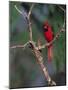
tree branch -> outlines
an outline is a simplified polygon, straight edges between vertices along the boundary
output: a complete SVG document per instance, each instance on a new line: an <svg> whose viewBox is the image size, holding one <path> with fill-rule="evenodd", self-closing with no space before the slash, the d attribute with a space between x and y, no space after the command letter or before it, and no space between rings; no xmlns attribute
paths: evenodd
<svg viewBox="0 0 68 90"><path fill-rule="evenodd" d="M39 49L42 49L54 43L55 40L60 36L61 32L65 32L65 30L62 26L62 30L61 28L56 34L53 40L52 41L41 46L39 46ZM38 50L38 47L35 48ZM63 26L65 27L64 24Z"/></svg>
<svg viewBox="0 0 68 90"><path fill-rule="evenodd" d="M65 14L65 9L63 8L59 5L58 6Z"/></svg>
<svg viewBox="0 0 68 90"><path fill-rule="evenodd" d="M32 12L32 10L35 4L33 3L30 8L29 12L28 13L28 17L29 19Z"/></svg>
<svg viewBox="0 0 68 90"><path fill-rule="evenodd" d="M28 22L28 26L29 30L28 28L29 32L29 40L32 41L32 28L31 23L30 16L32 12L32 10L35 4L32 4L28 13L28 17L27 18Z"/></svg>
<svg viewBox="0 0 68 90"><path fill-rule="evenodd" d="M33 46L33 51L35 55L36 59L40 66L42 71L43 71L44 75L48 82L48 84L52 86L52 85L56 85L56 84L51 78L46 67L45 65L44 67L43 61L43 57L40 51L35 48L37 47L32 44L34 47Z"/></svg>
<svg viewBox="0 0 68 90"><path fill-rule="evenodd" d="M32 29L30 17L32 10L35 4L32 4L28 13L27 17L26 17L28 22L28 26L29 34L29 40L32 41ZM16 5L14 6L17 11L22 15L23 15L23 14Z"/></svg>
<svg viewBox="0 0 68 90"><path fill-rule="evenodd" d="M12 49L17 48L24 48L30 43L28 42L23 45L18 45L10 46L10 48L14 48Z"/></svg>
<svg viewBox="0 0 68 90"><path fill-rule="evenodd" d="M16 5L14 5L15 9L22 15L23 15L22 11L20 10L19 9Z"/></svg>

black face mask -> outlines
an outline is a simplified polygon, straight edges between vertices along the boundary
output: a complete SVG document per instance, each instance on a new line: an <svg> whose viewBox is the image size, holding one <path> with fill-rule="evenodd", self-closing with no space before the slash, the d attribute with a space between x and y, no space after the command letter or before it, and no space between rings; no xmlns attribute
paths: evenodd
<svg viewBox="0 0 68 90"><path fill-rule="evenodd" d="M48 30L48 28L44 29L44 32L47 32Z"/></svg>
<svg viewBox="0 0 68 90"><path fill-rule="evenodd" d="M48 30L48 26L46 26L46 28L43 28L44 27L45 27L44 25L42 26L44 33L45 32L49 31Z"/></svg>

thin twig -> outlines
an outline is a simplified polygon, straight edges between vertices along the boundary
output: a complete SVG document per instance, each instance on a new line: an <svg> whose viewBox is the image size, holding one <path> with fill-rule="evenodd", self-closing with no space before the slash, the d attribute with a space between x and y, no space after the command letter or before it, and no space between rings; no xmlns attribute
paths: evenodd
<svg viewBox="0 0 68 90"><path fill-rule="evenodd" d="M28 42L23 45L16 45L9 47L12 48L24 48L30 43Z"/></svg>
<svg viewBox="0 0 68 90"><path fill-rule="evenodd" d="M15 9L22 15L23 15L22 11L15 5L14 4Z"/></svg>
<svg viewBox="0 0 68 90"><path fill-rule="evenodd" d="M64 21L63 28L65 25L65 20L66 10L59 5L58 6L64 13Z"/></svg>
<svg viewBox="0 0 68 90"><path fill-rule="evenodd" d="M58 6L65 14L65 9L58 5Z"/></svg>
<svg viewBox="0 0 68 90"><path fill-rule="evenodd" d="M29 36L29 40L32 41L32 28L30 19L28 20L28 24Z"/></svg>
<svg viewBox="0 0 68 90"><path fill-rule="evenodd" d="M35 4L32 4L28 13L28 19L27 17L28 21L29 33L29 40L32 41L32 28L31 23L30 16L32 12L32 10Z"/></svg>
<svg viewBox="0 0 68 90"><path fill-rule="evenodd" d="M32 12L32 10L35 4L33 3L30 8L29 12L28 13L28 17L29 19Z"/></svg>
<svg viewBox="0 0 68 90"><path fill-rule="evenodd" d="M13 46L9 47L14 49L15 48L23 48L25 46L21 45L13 45L15 46Z"/></svg>

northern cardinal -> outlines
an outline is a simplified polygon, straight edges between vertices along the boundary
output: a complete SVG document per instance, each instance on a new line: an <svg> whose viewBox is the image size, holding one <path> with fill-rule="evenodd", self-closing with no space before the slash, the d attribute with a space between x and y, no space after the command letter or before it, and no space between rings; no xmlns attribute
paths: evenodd
<svg viewBox="0 0 68 90"><path fill-rule="evenodd" d="M53 40L54 36L51 25L47 22L49 21L45 21L44 24L43 28L44 30L44 35L45 39L47 42L51 42ZM53 45L52 44L47 47L48 49L48 61L50 62L52 60L53 56Z"/></svg>

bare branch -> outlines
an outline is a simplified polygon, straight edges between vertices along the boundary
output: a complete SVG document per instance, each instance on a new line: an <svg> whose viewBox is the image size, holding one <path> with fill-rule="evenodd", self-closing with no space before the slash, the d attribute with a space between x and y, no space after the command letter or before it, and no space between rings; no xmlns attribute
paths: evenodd
<svg viewBox="0 0 68 90"><path fill-rule="evenodd" d="M27 46L27 44L29 44L33 46L32 50L36 58L38 63L39 63L40 66L42 71L43 71L44 75L47 80L49 85L56 85L56 84L51 78L47 70L46 66L44 66L43 61L43 57L39 50L36 49L36 45L34 41L30 41L25 44L23 45L18 45L10 47L11 48L23 48Z"/></svg>
<svg viewBox="0 0 68 90"><path fill-rule="evenodd" d="M42 49L52 44L52 42L53 44L55 40L59 37L61 32L65 32L65 29L63 28L58 32L57 33L52 41L43 45L39 47L39 49ZM36 47L37 51L38 49L38 47ZM64 25L63 24L63 26L64 26Z"/></svg>
<svg viewBox="0 0 68 90"><path fill-rule="evenodd" d="M14 49L15 48L23 48L25 46L21 45L13 45L15 46L13 46L9 47Z"/></svg>
<svg viewBox="0 0 68 90"><path fill-rule="evenodd" d="M14 4L15 9L22 15L23 15L22 11L15 5Z"/></svg>
<svg viewBox="0 0 68 90"><path fill-rule="evenodd" d="M28 42L23 45L18 45L12 46L9 48L24 48L30 43Z"/></svg>
<svg viewBox="0 0 68 90"><path fill-rule="evenodd" d="M65 22L66 18L65 20L66 15L65 17L66 13L66 10L62 7L59 5L58 6L64 13L64 21L63 28L65 28Z"/></svg>
<svg viewBox="0 0 68 90"><path fill-rule="evenodd" d="M29 33L29 40L32 41L32 28L31 23L30 16L32 12L32 10L34 6L34 4L32 4L29 11L28 16L28 21Z"/></svg>
<svg viewBox="0 0 68 90"><path fill-rule="evenodd" d="M29 30L28 28L29 32L29 40L32 41L32 28L30 18L28 21L28 26Z"/></svg>
<svg viewBox="0 0 68 90"><path fill-rule="evenodd" d="M32 41L32 28L30 18L30 16L32 12L33 6L34 8L34 2L31 6L29 11L27 17L26 17L28 21L29 33L29 40ZM15 9L22 15L24 14L19 10L17 6L15 4Z"/></svg>
<svg viewBox="0 0 68 90"><path fill-rule="evenodd" d="M65 9L58 5L58 6L65 14Z"/></svg>
<svg viewBox="0 0 68 90"><path fill-rule="evenodd" d="M40 51L36 49L36 47L34 43L33 42L29 42L31 43L33 47L33 51L35 55L36 59L40 66L42 71L43 71L44 75L47 80L49 85L56 85L56 84L51 78L47 70L46 66L44 66L43 61L43 57Z"/></svg>
<svg viewBox="0 0 68 90"><path fill-rule="evenodd" d="M33 3L30 8L29 12L28 13L28 17L29 19L32 12L32 10L35 4Z"/></svg>
<svg viewBox="0 0 68 90"><path fill-rule="evenodd" d="M61 32L65 32L65 29L61 28L63 29L60 29L59 33L58 31L54 38L49 44L51 44L59 37Z"/></svg>

